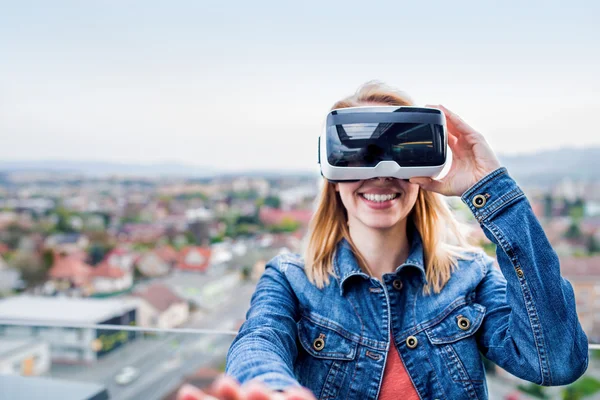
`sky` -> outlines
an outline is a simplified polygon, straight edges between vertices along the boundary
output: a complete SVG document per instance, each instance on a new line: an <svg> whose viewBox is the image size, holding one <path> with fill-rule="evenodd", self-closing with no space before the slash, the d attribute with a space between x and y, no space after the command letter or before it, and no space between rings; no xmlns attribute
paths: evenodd
<svg viewBox="0 0 600 400"><path fill-rule="evenodd" d="M557 148L600 146L600 127L595 119L600 113L600 1L512 1L342 2L330 1L167 1L0 1L0 160L97 160L128 163L178 162L227 170L253 169L302 170L317 169L317 140L332 103L351 94L364 82L377 79L408 93L417 105L444 104L483 134L497 154L517 154Z"/></svg>

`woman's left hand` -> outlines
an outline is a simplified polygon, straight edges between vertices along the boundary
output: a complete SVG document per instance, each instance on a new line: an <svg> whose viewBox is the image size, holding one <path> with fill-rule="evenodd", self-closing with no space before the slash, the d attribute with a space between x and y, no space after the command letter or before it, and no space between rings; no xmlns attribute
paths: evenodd
<svg viewBox="0 0 600 400"><path fill-rule="evenodd" d="M439 193L448 196L460 196L468 189L481 179L501 166L499 161L484 137L463 121L459 116L442 106L434 106L428 105L427 107L437 108L444 112L446 117L448 137L448 144L452 152L452 165L446 176L439 180L435 180L427 177L411 178L409 182L418 184L422 189Z"/></svg>

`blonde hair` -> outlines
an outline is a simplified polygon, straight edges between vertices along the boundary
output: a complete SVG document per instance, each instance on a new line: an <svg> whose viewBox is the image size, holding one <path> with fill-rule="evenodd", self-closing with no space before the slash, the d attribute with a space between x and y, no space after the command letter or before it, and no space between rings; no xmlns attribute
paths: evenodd
<svg viewBox="0 0 600 400"><path fill-rule="evenodd" d="M416 202L408 217L422 238L427 284L424 288L424 294L439 293L450 278L451 274L456 267L458 259L469 259L467 252L475 252L479 250L469 244L460 223L456 220L443 196L433 192L420 190ZM365 260L356 247L349 234L346 211L334 184L324 179L324 184L317 204L317 208L309 224L308 241L304 254L306 275L311 283L320 288L329 283L329 275L335 276L333 268L333 258L336 246L343 237L347 240L361 268L368 273L368 268ZM335 103L331 109L345 108L371 104L405 106L414 105L413 101L404 93L377 81L371 81L360 87L355 94Z"/></svg>

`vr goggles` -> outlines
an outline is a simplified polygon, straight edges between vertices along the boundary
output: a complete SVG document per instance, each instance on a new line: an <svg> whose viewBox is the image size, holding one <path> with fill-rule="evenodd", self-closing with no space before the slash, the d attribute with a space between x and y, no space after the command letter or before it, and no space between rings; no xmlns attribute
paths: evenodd
<svg viewBox="0 0 600 400"><path fill-rule="evenodd" d="M382 177L392 177L400 179L407 179L420 176L435 177L439 176L445 166L451 163L448 149L445 116L440 110L432 108L397 106L365 106L331 110L327 116L325 128L319 140L319 162L322 176L333 182L347 182Z"/></svg>

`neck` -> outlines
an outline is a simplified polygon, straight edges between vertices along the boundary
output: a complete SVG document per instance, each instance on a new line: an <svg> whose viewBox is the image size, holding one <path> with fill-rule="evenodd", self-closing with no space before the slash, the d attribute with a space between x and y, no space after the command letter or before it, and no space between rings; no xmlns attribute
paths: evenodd
<svg viewBox="0 0 600 400"><path fill-rule="evenodd" d="M370 228L360 223L349 223L349 230L352 241L366 262L370 274L381 281L384 274L394 272L398 266L405 262L408 257L410 249L410 243L407 233L407 225L406 218L394 226L388 229L378 229Z"/></svg>

